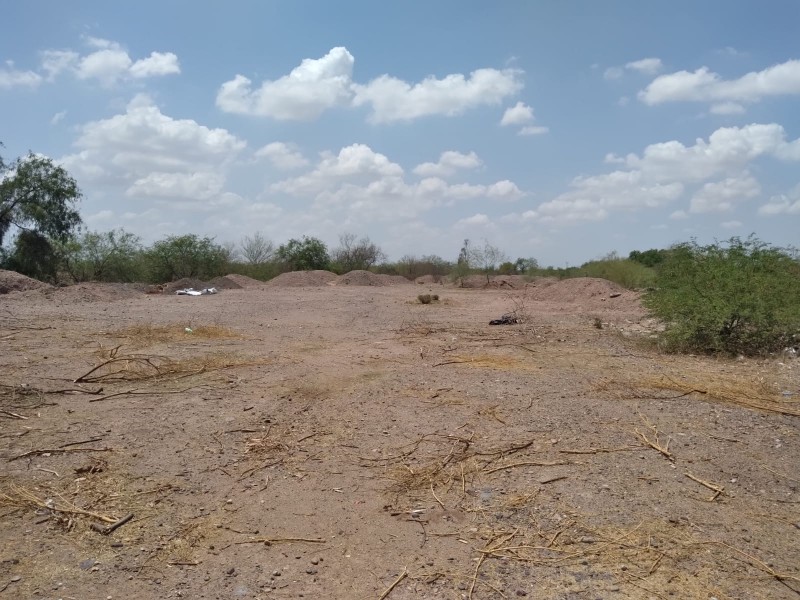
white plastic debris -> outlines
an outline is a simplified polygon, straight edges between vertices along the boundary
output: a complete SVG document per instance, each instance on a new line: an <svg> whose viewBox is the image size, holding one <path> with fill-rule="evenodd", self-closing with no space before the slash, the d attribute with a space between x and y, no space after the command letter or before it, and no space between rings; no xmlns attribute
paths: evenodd
<svg viewBox="0 0 800 600"><path fill-rule="evenodd" d="M205 288L202 290L196 290L193 288L189 288L178 290L174 293L177 295L202 296L201 295L217 294L217 289L212 287L213 288Z"/></svg>

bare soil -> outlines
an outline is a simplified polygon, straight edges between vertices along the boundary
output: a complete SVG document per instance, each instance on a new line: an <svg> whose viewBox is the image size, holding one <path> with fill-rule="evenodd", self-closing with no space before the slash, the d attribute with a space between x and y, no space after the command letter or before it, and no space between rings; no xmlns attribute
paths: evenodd
<svg viewBox="0 0 800 600"><path fill-rule="evenodd" d="M657 323L647 318L636 295L599 280L540 282L518 288L462 289L439 285L328 285L337 279L317 272L251 285L199 297L147 294L133 287L85 284L71 288L17 291L0 295L0 598L114 598L535 599L659 598L790 599L800 594L800 364L795 360L737 360L660 354L648 340ZM492 328L488 322L512 311L521 322ZM422 306L415 297L422 292L440 294L440 302Z"/></svg>

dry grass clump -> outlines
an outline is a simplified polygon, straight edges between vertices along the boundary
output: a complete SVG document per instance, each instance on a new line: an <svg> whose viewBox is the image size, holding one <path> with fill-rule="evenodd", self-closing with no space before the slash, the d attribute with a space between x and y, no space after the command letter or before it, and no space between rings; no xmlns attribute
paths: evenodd
<svg viewBox="0 0 800 600"><path fill-rule="evenodd" d="M787 415L800 416L800 407L797 401L782 397L779 391L767 384L763 379L727 373L721 373L706 369L690 371L684 369L682 375L651 375L631 376L627 379L603 380L594 387L601 391L610 391L620 398L642 398L653 397L674 399L692 395L712 401ZM675 395L665 396L663 392L675 392Z"/></svg>
<svg viewBox="0 0 800 600"><path fill-rule="evenodd" d="M437 303L439 302L439 294L419 294L417 297L418 302L422 304L426 304Z"/></svg>

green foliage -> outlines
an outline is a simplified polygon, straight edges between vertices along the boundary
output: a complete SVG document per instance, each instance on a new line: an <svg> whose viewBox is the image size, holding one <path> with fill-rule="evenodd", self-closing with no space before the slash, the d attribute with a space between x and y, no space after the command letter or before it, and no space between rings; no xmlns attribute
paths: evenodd
<svg viewBox="0 0 800 600"><path fill-rule="evenodd" d="M500 275L512 275L517 273L515 264L509 261L501 263L497 270Z"/></svg>
<svg viewBox="0 0 800 600"><path fill-rule="evenodd" d="M379 262L386 259L385 253L366 236L357 240L355 234L345 233L340 236L340 246L332 252L333 271L341 274L356 270L368 270Z"/></svg>
<svg viewBox="0 0 800 600"><path fill-rule="evenodd" d="M628 259L648 267L654 268L663 263L669 254L669 250L657 249L648 249L650 250L642 251L634 250L629 253Z"/></svg>
<svg viewBox="0 0 800 600"><path fill-rule="evenodd" d="M5 266L10 269L33 278L54 283L56 282L59 259L59 255L50 240L44 235L36 231L28 230L23 230L15 237L13 249L5 261Z"/></svg>
<svg viewBox="0 0 800 600"><path fill-rule="evenodd" d="M78 238L74 238L61 245L60 250L63 268L75 282L89 281L124 282L141 281L145 275L142 257L142 249L140 238L121 229L104 232L87 232Z"/></svg>
<svg viewBox="0 0 800 600"><path fill-rule="evenodd" d="M171 236L163 240L156 242L145 252L145 256L150 280L154 282L160 282L171 281L186 277L208 279L221 275L227 265L230 253L229 249L214 243L213 238L201 238L193 234L179 236Z"/></svg>
<svg viewBox="0 0 800 600"><path fill-rule="evenodd" d="M328 270L330 266L330 258L328 254L326 245L320 240L316 238L303 236L302 240L292 239L278 248L276 255L284 271L321 270Z"/></svg>
<svg viewBox="0 0 800 600"><path fill-rule="evenodd" d="M51 240L66 241L75 228L81 224L81 218L74 206L82 195L76 182L63 167L54 165L51 159L30 153L27 157L18 159L10 164L5 164L0 157L0 247L11 227L15 226L24 231L34 231ZM28 238L16 251L33 247L29 244L34 238ZM43 247L40 240L37 247L41 250Z"/></svg>
<svg viewBox="0 0 800 600"><path fill-rule="evenodd" d="M655 281L655 271L639 263L628 259L611 258L587 262L577 269L574 276L595 277L609 280L629 289L640 289L652 286Z"/></svg>
<svg viewBox="0 0 800 600"><path fill-rule="evenodd" d="M525 258L520 257L515 261L514 266L516 274L528 275L532 275L539 269L539 265L536 259L531 257Z"/></svg>
<svg viewBox="0 0 800 600"><path fill-rule="evenodd" d="M752 237L745 240L734 237L726 242L702 246L693 241L673 247L658 271L656 288L645 296L645 304L653 314L667 322L668 326L663 337L663 343L668 350L753 355L761 355L779 350L793 342L800 331L800 265L796 256L786 250L770 246Z"/></svg>

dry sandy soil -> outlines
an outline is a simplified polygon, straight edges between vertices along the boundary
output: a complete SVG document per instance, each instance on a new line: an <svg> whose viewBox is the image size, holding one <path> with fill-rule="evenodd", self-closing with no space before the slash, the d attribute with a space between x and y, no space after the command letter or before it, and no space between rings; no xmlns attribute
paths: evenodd
<svg viewBox="0 0 800 600"><path fill-rule="evenodd" d="M240 287L201 297L149 294L134 286L18 287L0 298L0 598L149 598L500 599L696 598L787 599L800 595L800 364L795 360L734 360L662 355L643 341L656 324L646 318L636 295L599 280L498 284L494 289L458 289L435 285L396 285L358 274L344 283L323 273L294 275L269 285L231 278ZM522 322L493 328L487 322L515 310ZM417 293L439 293L439 303L419 304Z"/></svg>

